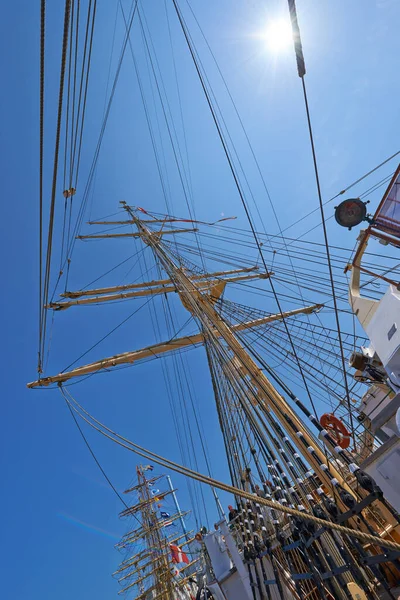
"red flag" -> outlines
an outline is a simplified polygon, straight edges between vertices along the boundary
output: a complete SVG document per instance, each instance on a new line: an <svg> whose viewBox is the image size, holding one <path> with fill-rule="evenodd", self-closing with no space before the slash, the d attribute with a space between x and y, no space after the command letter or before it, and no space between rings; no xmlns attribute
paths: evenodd
<svg viewBox="0 0 400 600"><path fill-rule="evenodd" d="M170 548L172 557L172 562L175 563L181 563L183 562L187 564L189 563L189 559L187 555L177 546L172 544L170 544Z"/></svg>

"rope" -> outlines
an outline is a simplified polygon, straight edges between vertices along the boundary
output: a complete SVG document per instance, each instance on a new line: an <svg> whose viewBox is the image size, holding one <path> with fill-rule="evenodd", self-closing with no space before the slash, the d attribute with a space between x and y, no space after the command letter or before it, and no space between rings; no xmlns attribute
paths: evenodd
<svg viewBox="0 0 400 600"><path fill-rule="evenodd" d="M91 62L93 39L94 35L95 21L97 5L97 0L95 0L93 4L92 20L91 25L91 32L90 36L88 58L86 72L86 76L83 100L83 104L79 140L76 169L75 178L75 183L74 187L77 188L81 153L82 142L85 118L88 87ZM89 21L91 1L88 8L88 23L86 31L85 46L84 50L83 67L84 68L86 52L88 31L89 27ZM78 108L78 117L80 112L83 78L83 68L82 70L82 75L80 85ZM73 163L75 162L76 144L78 137L78 120L75 135L74 158ZM73 164L72 170L73 172L74 165Z"/></svg>
<svg viewBox="0 0 400 600"><path fill-rule="evenodd" d="M112 88L103 120L96 147L90 168L88 178L85 187L82 200L71 236L70 245L67 250L67 256L72 257L72 253L76 242L76 236L82 221L89 196L89 194L96 168L97 162L103 139L105 129L110 112L112 103L114 96L116 87L120 73L123 59L128 41L128 37L125 35L122 47L121 53L116 71ZM128 27L128 33L132 26L134 17L136 13L137 4L137 0L134 0L134 3ZM64 267L66 263L65 261L63 267Z"/></svg>
<svg viewBox="0 0 400 600"><path fill-rule="evenodd" d="M345 387L349 418L352 434L354 434L354 426L349 388L347 379L346 364L344 353L340 324L333 272L331 261L327 231L323 205L315 148L307 95L304 78L302 77L302 84L307 117L308 127L313 159L315 175L320 211L327 258L329 276L330 280L335 317L336 324L340 349L340 353L343 373L343 379ZM354 435L353 436L353 443L355 444Z"/></svg>
<svg viewBox="0 0 400 600"><path fill-rule="evenodd" d="M242 190L232 159L212 102L197 60L194 49L189 36L186 25L179 8L175 0L173 0L174 7L179 21L188 47L206 99L208 105L222 145L231 172L242 204L249 224L262 262L266 273L269 272L263 253L261 245L254 226L253 221ZM293 354L306 391L316 418L317 418L317 411L304 373L296 349L283 313L282 306L277 292L271 277L269 277L269 282L271 289L285 328L286 333L290 342Z"/></svg>
<svg viewBox="0 0 400 600"><path fill-rule="evenodd" d="M187 468L134 443L128 439L118 434L107 427L91 415L59 384L59 387L68 405L87 423L93 428L122 447L123 447L151 462L155 462L164 468L168 468L178 473L191 478L207 485L213 486L224 491L240 497L246 500L254 501L267 507L278 511L304 520L311 521L322 527L334 530L344 535L357 538L365 542L379 545L395 551L400 551L400 544L383 539L379 537L349 528L302 512L296 509L273 502L240 489ZM66 398L68 393L70 399ZM91 418L95 423L90 422Z"/></svg>
<svg viewBox="0 0 400 600"><path fill-rule="evenodd" d="M96 342L88 349L84 352L76 359L61 371L62 373L68 370L82 358L106 339L111 335L124 324L129 320L137 313L146 306L154 299L155 295L149 297L147 301L144 302L140 307L136 309L131 313L122 321L112 329L99 340Z"/></svg>
<svg viewBox="0 0 400 600"><path fill-rule="evenodd" d="M45 18L46 2L43 0L41 1L40 58L40 132L39 151L40 155L39 162L39 336L38 359L38 373L41 374L41 357L42 335L42 283L43 275L42 271L43 253L43 166L44 144L44 90L45 68Z"/></svg>
<svg viewBox="0 0 400 600"><path fill-rule="evenodd" d="M322 204L325 206L339 197L344 194L352 188L382 167L396 157L400 155L400 150L389 157L380 163L375 167L366 173L335 195L329 199ZM286 227L282 230L284 232L293 227L319 210L319 206L318 208L314 209L297 220L290 225ZM370 191L375 191L371 189Z"/></svg>
<svg viewBox="0 0 400 600"><path fill-rule="evenodd" d="M88 449L100 470L108 483L116 495L125 507L129 510L129 507L110 480L99 462L86 437L81 428L71 407L67 401L67 406L76 425ZM136 519L140 522L135 515L133 515Z"/></svg>
<svg viewBox="0 0 400 600"><path fill-rule="evenodd" d="M313 133L307 95L305 80L304 78L305 74L304 61L301 46L300 32L298 27L295 3L294 1L289 3L289 7L294 35L294 38L297 42L303 62L302 63L303 69L299 63L299 53L295 43L296 56L298 67L298 72L301 79L308 127L310 141L319 203L327 261L333 301L338 338L339 343L343 374L343 378L346 392L346 398L348 407L350 424L353 436L353 441L355 446L354 433L354 426L350 399L350 395L347 378L346 365L343 347L340 325L331 260L322 196Z"/></svg>
<svg viewBox="0 0 400 600"><path fill-rule="evenodd" d="M178 172L186 204L190 218L193 221L196 217L194 209L193 198L191 195L191 187L188 180L188 176L186 172L178 137L169 104L162 76L162 72L158 63L156 54L154 52L154 62L153 60L145 29L143 23L148 27L144 13L143 14L143 21L138 7L138 16L145 47L153 75L165 122L166 127L173 151L174 159ZM204 270L206 270L202 252L198 240L198 234L195 230L195 237L198 247ZM158 67L160 78L160 84L158 80L155 66ZM165 98L166 102L164 102L161 91L161 86L164 90ZM167 108L170 114L171 126L168 119ZM148 33L150 40L150 44L152 44L150 31L148 29ZM174 142L173 132L175 134L176 144Z"/></svg>
<svg viewBox="0 0 400 600"><path fill-rule="evenodd" d="M46 263L43 297L43 304L41 307L42 314L41 318L42 322L42 345L41 352L44 353L44 348L47 317L47 312L44 307L48 302L49 289L53 231L54 223L55 203L58 167L58 161L60 141L64 85L64 80L68 42L68 35L71 6L71 0L65 0L64 26L60 74L60 81L56 135L53 175L50 210Z"/></svg>

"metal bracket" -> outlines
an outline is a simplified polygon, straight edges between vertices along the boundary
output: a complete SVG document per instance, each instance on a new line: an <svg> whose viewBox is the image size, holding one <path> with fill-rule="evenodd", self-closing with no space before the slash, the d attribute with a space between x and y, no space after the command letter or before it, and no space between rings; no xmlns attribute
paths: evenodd
<svg viewBox="0 0 400 600"><path fill-rule="evenodd" d="M362 563L367 565L369 566L383 563L387 562L391 562L395 560L400 558L400 552L393 551L386 554L384 554L367 557L361 560Z"/></svg>
<svg viewBox="0 0 400 600"><path fill-rule="evenodd" d="M283 546L282 545L282 550L286 552L292 550L296 548L302 543L301 540L299 540L294 542L293 542L290 544Z"/></svg>
<svg viewBox="0 0 400 600"><path fill-rule="evenodd" d="M313 573L290 573L290 577L295 581L302 580L306 580L311 579L315 576L314 575Z"/></svg>
<svg viewBox="0 0 400 600"><path fill-rule="evenodd" d="M339 575L345 572L350 570L349 566L347 565L343 565L339 567L337 567L327 572L321 574L321 578L324 580L328 579L337 575Z"/></svg>
<svg viewBox="0 0 400 600"><path fill-rule="evenodd" d="M336 522L340 524L341 523L360 513L361 511L375 500L380 498L381 494L378 492L373 492L367 496L355 506L355 508L350 510L345 513L341 514L338 518Z"/></svg>
<svg viewBox="0 0 400 600"><path fill-rule="evenodd" d="M326 529L327 528L323 527L322 528L318 530L309 538L305 544L305 547L308 548L310 547L312 543L318 539L325 531L326 533Z"/></svg>

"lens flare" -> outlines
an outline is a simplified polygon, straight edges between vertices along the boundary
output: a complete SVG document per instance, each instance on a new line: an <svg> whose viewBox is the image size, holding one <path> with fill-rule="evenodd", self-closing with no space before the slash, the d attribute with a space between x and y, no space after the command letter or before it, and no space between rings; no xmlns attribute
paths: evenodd
<svg viewBox="0 0 400 600"><path fill-rule="evenodd" d="M293 42L293 36L290 22L283 19L278 19L270 22L266 29L264 36L263 36L270 50L274 52L280 52L288 49Z"/></svg>
<svg viewBox="0 0 400 600"><path fill-rule="evenodd" d="M119 540L120 536L102 529L80 520L71 515L61 512L57 513L57 517L61 519L70 523L76 527L86 530L88 532L94 533L103 537L105 537L114 541Z"/></svg>

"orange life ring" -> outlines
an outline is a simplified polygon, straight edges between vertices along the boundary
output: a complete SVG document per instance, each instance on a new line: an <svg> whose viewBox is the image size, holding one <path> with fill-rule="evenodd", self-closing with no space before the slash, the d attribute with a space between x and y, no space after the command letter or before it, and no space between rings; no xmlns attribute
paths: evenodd
<svg viewBox="0 0 400 600"><path fill-rule="evenodd" d="M337 445L344 449L349 447L351 438L350 433L346 427L338 417L330 413L326 413L321 416L320 421L321 426L331 434L334 438L337 443Z"/></svg>

